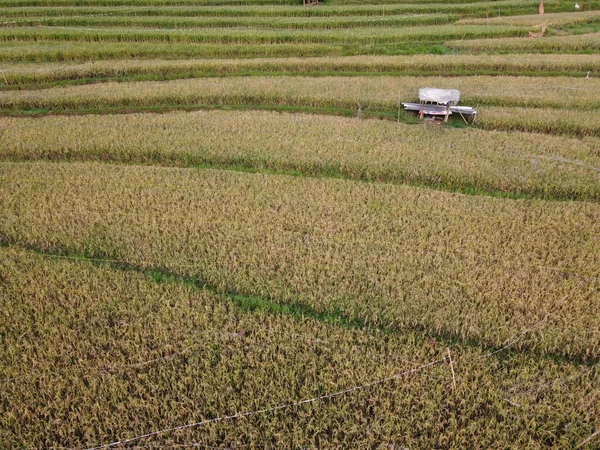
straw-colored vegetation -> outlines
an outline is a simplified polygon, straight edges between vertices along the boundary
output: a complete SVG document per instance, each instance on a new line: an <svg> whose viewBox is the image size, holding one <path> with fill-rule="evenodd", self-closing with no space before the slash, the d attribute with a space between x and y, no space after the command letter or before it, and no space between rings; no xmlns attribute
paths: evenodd
<svg viewBox="0 0 600 450"><path fill-rule="evenodd" d="M480 109L481 113L477 124L479 128L494 130L505 130L509 131L517 130L562 135L579 136L600 136L600 121L596 120L598 112L593 112L577 110L565 110L549 108L519 108L485 107Z"/></svg>
<svg viewBox="0 0 600 450"><path fill-rule="evenodd" d="M142 43L138 42L120 43L100 43L42 42L38 43L26 42L12 42L8 45L0 46L0 61L26 61L30 62L47 61L90 61L109 59L126 59L137 58L141 59L164 58L249 58L302 56L303 57L351 55L367 53L376 54L385 53L392 47L392 54L414 52L410 46L374 46L318 44L280 44L266 45L201 44Z"/></svg>
<svg viewBox="0 0 600 450"><path fill-rule="evenodd" d="M600 39L598 33L569 36L554 36L541 39L519 38L506 38L455 40L446 41L440 36L417 29L403 35L400 39L394 35L366 36L355 41L350 30L343 36L339 36L336 42L322 43L328 40L326 36L304 36L303 40L314 43L299 43L293 35L261 36L254 37L251 31L237 31L236 36L231 36L230 43L199 44L198 40L221 42L230 38L211 35L197 36L190 42L182 33L157 31L151 35L120 35L116 32L103 33L100 29L90 34L80 33L76 28L59 34L54 30L44 31L45 35L36 40L25 32L11 36L26 40L12 40L0 48L0 61L8 62L25 61L90 61L111 59L152 58L180 59L185 58L239 58L302 57L369 55L410 55L422 53L428 54L450 52L473 53L588 53L597 54L600 49ZM131 40L126 42L88 42L84 39L95 39L94 33L100 33L105 38ZM273 43L233 44L235 40L248 40ZM82 41L70 42L70 36L79 36ZM292 39L285 43L277 43L282 39ZM51 40L53 36L62 40ZM433 39L423 43L422 39ZM214 28L206 30L215 32ZM11 37L6 33L5 38Z"/></svg>
<svg viewBox="0 0 600 450"><path fill-rule="evenodd" d="M55 252L122 259L130 264L160 268L207 283L219 289L263 297L274 303L288 302L307 305L317 311L338 311L369 324L397 329L422 329L460 339L474 339L488 346L499 346L529 323L542 318L581 279L585 280L541 334L530 334L517 346L585 359L599 356L600 315L583 313L600 307L596 293L600 264L600 211L596 204L530 201L516 202L486 197L460 196L415 188L353 183L342 181L164 168L120 167L89 164L2 164L3 179L0 236L4 242Z"/></svg>
<svg viewBox="0 0 600 450"><path fill-rule="evenodd" d="M447 42L446 45L450 48L456 50L470 52L493 52L504 53L525 52L564 53L587 52L597 53L600 49L600 33L592 33L590 34L546 37L542 39L520 38L479 39L455 41Z"/></svg>
<svg viewBox="0 0 600 450"><path fill-rule="evenodd" d="M600 136L600 126L593 111L600 109L600 78L544 77L541 82L538 77L502 77L482 76L460 77L421 77L407 76L399 78L389 76L340 78L336 77L268 77L258 76L247 78L232 77L223 78L204 78L163 82L126 82L52 88L40 90L15 90L5 93L0 100L0 108L11 114L69 111L73 112L110 111L121 108L146 109L184 107L221 107L225 105L249 108L259 107L275 109L305 108L338 114L355 115L360 104L368 112L385 115L390 119L396 119L398 112L398 100L414 101L419 87L426 86L461 89L464 93L461 102L479 108L481 112L478 126L488 129L528 131L542 133L587 136Z"/></svg>
<svg viewBox="0 0 600 450"><path fill-rule="evenodd" d="M600 1L573 2L545 0L545 16L538 15L539 0L329 0L323 5L303 7L300 0L0 0L0 448L96 448L196 448L573 449L596 450L600 441L600 103ZM423 124L403 111L400 102L416 101L419 87L459 88L462 103L479 111L474 125L453 115L449 124ZM542 23L548 26L544 37L528 38Z"/></svg>
<svg viewBox="0 0 600 450"><path fill-rule="evenodd" d="M317 176L339 176L360 180L372 180L395 183L415 183L437 188L499 195L600 200L600 140L537 136L526 133L512 135L476 130L433 129L386 122L261 112L246 113L213 111L156 115L49 117L38 119L2 119L3 133L0 137L0 157L15 160L90 160L167 165L233 167L249 170L281 171ZM482 113L485 127L499 125L490 123L487 110Z"/></svg>
<svg viewBox="0 0 600 450"><path fill-rule="evenodd" d="M495 55L483 58L475 55L424 55L402 56L370 56L295 58L274 58L207 60L200 59L188 60L119 60L79 63L57 63L37 64L23 63L4 64L2 68L9 85L22 84L47 83L68 80L94 80L102 78L147 77L186 77L208 75L254 75L263 73L276 73L284 75L319 74L330 75L367 73L371 74L388 73L417 75L434 74L442 76L450 74L469 75L481 73L494 75L499 74L562 74L569 75L597 70L599 58L595 55L539 55L523 54L521 55Z"/></svg>
<svg viewBox="0 0 600 450"><path fill-rule="evenodd" d="M182 4L181 0L1 0L0 5L4 7L46 7L69 6L82 6L86 7L91 6L127 6L131 7L156 6L178 6ZM220 6L248 6L252 7L278 5L286 5L295 7L299 6L296 0L186 0L183 4L209 7Z"/></svg>
<svg viewBox="0 0 600 450"><path fill-rule="evenodd" d="M233 447L238 446L280 448L291 446L315 446L321 448L391 445L468 447L475 441L489 445L527 445L541 440L566 449L593 432L588 418L598 414L600 386L592 368L509 352L482 359L483 351L410 332L384 334L346 324L328 324L325 316L301 318L301 311L274 309L258 299L216 293L185 280L150 271L43 257L30 252L0 249L1 295L3 338L0 422L3 444L8 447L40 447L59 444L67 447L84 448L114 440L130 438L156 430L305 399L386 378L445 357L448 345L452 353L455 389L450 365L444 361L408 376L328 400L164 434L135 442L139 447L188 445ZM470 427L460 425L468 416ZM527 371L515 369L526 363ZM522 408L528 415L514 413ZM544 432L536 424L544 422Z"/></svg>
<svg viewBox="0 0 600 450"><path fill-rule="evenodd" d="M542 17L538 14L513 16L502 16L490 18L473 18L460 20L458 23L463 24L482 25L484 24L495 25L536 26L540 25L553 26L563 25L577 23L587 23L600 21L600 11L588 11L575 14L571 12L565 13L544 14Z"/></svg>
<svg viewBox="0 0 600 450"><path fill-rule="evenodd" d="M417 101L419 87L427 86L460 89L463 93L460 101L465 104L471 103L475 106L505 106L571 108L591 110L600 108L600 78L591 79L562 77L503 77L483 76L461 77L353 77L349 78L327 77L259 77L204 78L163 82L137 82L105 83L97 85L60 87L48 89L5 92L0 99L0 108L16 110L43 108L53 109L96 108L111 106L147 106L163 104L190 105L201 103L216 104L273 104L303 106L356 108L358 102L373 108L381 107L396 110L398 98L404 101ZM593 115L589 115L587 120L594 120Z"/></svg>

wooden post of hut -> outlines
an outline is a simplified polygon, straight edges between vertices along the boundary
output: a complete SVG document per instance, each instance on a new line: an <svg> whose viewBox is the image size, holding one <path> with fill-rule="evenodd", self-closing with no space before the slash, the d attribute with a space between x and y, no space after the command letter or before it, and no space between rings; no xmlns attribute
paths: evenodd
<svg viewBox="0 0 600 450"><path fill-rule="evenodd" d="M452 103L451 101L446 104L446 112L444 120L444 122L448 122L449 115L451 114L451 109Z"/></svg>

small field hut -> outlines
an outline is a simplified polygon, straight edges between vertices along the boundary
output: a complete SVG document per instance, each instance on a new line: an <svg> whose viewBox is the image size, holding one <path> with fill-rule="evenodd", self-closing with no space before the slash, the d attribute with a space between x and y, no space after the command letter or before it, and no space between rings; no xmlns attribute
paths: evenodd
<svg viewBox="0 0 600 450"><path fill-rule="evenodd" d="M450 115L457 113L466 121L465 116L472 116L474 122L477 111L470 107L464 106L456 106L460 99L460 91L455 89L421 88L419 91L419 103L402 103L406 111L418 111L420 119L427 115L435 119L437 117L444 117L444 121L447 122Z"/></svg>

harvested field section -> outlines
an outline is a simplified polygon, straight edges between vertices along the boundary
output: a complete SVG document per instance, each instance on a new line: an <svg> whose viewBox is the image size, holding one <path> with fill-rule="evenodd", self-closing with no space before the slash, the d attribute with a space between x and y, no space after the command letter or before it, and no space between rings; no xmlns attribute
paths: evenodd
<svg viewBox="0 0 600 450"><path fill-rule="evenodd" d="M472 75L482 72L492 74L502 73L529 74L534 72L540 76L559 73L571 74L597 70L600 59L597 55L497 55L484 58L473 55L438 55L333 57L236 59L214 60L120 60L80 63L50 63L42 64L20 63L4 64L2 68L10 86L29 83L51 83L56 81L106 78L143 76L186 77L206 75L228 75L243 74L254 75L266 72L276 72L287 75L312 74L366 73L379 74L392 73L418 75L435 74L441 76L452 74Z"/></svg>
<svg viewBox="0 0 600 450"><path fill-rule="evenodd" d="M491 195L534 196L550 198L600 200L600 139L574 139L518 133L511 134L474 130L434 129L377 121L361 121L336 117L282 114L269 112L232 112L212 111L187 113L177 112L159 115L144 114L0 119L0 158L14 160L90 160L164 165L228 167L245 170L286 171L302 175L346 177L350 179L426 185L430 187Z"/></svg>
<svg viewBox="0 0 600 450"><path fill-rule="evenodd" d="M460 24L477 24L481 25L485 24L494 25L536 26L543 24L550 26L556 26L577 23L587 23L600 21L600 11L587 11L574 14L572 12L564 13L545 14L541 16L537 14L518 16L499 17L489 18L476 18L464 19L458 22Z"/></svg>
<svg viewBox="0 0 600 450"><path fill-rule="evenodd" d="M3 443L15 447L41 447L59 442L64 446L83 448L118 439L130 439L153 431L233 414L269 408L366 384L438 361L411 374L329 399L136 440L129 445L170 447L193 443L198 446L270 446L367 447L382 444L467 446L475 439L490 446L500 443L529 445L549 439L565 449L592 432L598 412L600 386L592 368L538 359L508 351L511 357L487 356L479 350L452 346L455 388L443 343L411 332L382 334L373 330L347 328L260 308L249 311L252 301L215 293L179 279L137 269L49 258L22 251L0 249L1 296L3 339L0 421ZM537 428L537 421L544 421L544 433ZM561 425L567 419L571 425L567 430Z"/></svg>
<svg viewBox="0 0 600 450"><path fill-rule="evenodd" d="M120 259L138 266L162 269L206 283L222 291L256 295L278 304L292 303L307 306L319 312L335 311L369 325L400 330L417 329L463 342L476 341L478 346L499 346L555 309L561 312L546 319L544 330L523 335L516 348L584 360L599 358L600 316L591 313L599 307L598 282L600 263L600 209L597 204L506 200L457 195L404 187L214 171L141 167L119 167L90 164L3 164L2 175L0 235L2 242L54 252Z"/></svg>
<svg viewBox="0 0 600 450"><path fill-rule="evenodd" d="M566 36L552 36L542 39L520 38L490 39L481 39L463 40L446 42L447 46L455 51L470 52L508 53L523 52L566 53L575 53L582 52L597 53L600 49L600 33Z"/></svg>

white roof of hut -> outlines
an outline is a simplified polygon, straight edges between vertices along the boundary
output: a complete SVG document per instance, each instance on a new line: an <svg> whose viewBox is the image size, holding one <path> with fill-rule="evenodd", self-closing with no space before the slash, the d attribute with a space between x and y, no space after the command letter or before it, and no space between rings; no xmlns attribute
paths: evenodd
<svg viewBox="0 0 600 450"><path fill-rule="evenodd" d="M455 89L448 89L426 88L420 88L419 91L419 98L420 102L432 102L440 104L447 104L451 102L454 104L458 103L460 96L460 91Z"/></svg>

